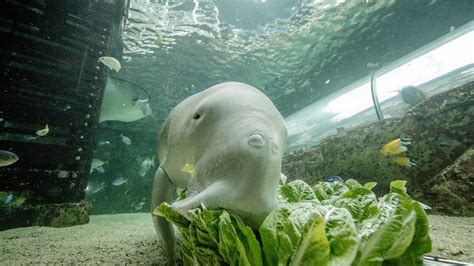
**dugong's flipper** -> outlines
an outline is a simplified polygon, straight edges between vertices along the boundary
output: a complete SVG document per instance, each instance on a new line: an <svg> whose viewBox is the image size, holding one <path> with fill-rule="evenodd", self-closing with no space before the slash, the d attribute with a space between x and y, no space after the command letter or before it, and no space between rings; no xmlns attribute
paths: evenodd
<svg viewBox="0 0 474 266"><path fill-rule="evenodd" d="M172 208L179 213L186 217L188 217L187 211L197 208L201 206L201 204L210 209L217 208L229 208L232 206L228 203L238 201L237 194L234 198L229 189L226 189L227 185L223 182L216 182L197 194L191 195L186 198L182 200L177 201L172 204ZM227 200L221 200L225 198Z"/></svg>
<svg viewBox="0 0 474 266"><path fill-rule="evenodd" d="M165 171L160 167L156 171L154 178L151 200L151 212L153 213L154 209L158 206L163 202L171 202L173 190L174 187ZM169 265L174 265L175 261L174 244L174 232L173 225L169 223L164 217L160 217L152 214L155 231L160 235L165 244L167 255Z"/></svg>

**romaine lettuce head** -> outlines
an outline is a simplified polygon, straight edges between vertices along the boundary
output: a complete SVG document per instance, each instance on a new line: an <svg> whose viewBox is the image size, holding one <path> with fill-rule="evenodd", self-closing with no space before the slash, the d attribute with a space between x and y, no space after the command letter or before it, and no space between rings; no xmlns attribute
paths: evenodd
<svg viewBox="0 0 474 266"><path fill-rule="evenodd" d="M431 250L431 240L428 233L428 221L427 216L420 203L413 200L406 192L406 181L398 180L391 183L391 192L378 199L371 190L377 184L373 183L362 185L354 180L333 183L321 182L312 188L300 179L287 183L283 175L280 181L279 206L269 214L257 232L246 226L236 213L229 210L209 210L202 206L188 212L187 218L178 213L167 203L162 203L153 213L162 216L175 225L181 233L181 254L185 265L326 265L334 266L345 265L363 266L361 265L422 265L422 255Z"/></svg>
<svg viewBox="0 0 474 266"><path fill-rule="evenodd" d="M262 265L262 257L260 245L252 229L244 224L237 214L230 211L222 210L207 210L204 205L188 212L190 220L178 213L167 203L162 203L153 213L162 216L177 227L181 235L180 253L185 265L239 265L258 266Z"/></svg>

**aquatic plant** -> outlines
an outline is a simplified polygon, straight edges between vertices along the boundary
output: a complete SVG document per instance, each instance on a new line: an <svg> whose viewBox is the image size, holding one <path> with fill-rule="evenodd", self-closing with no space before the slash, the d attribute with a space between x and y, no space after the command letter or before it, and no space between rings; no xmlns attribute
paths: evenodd
<svg viewBox="0 0 474 266"><path fill-rule="evenodd" d="M176 225L182 236L180 248L182 259L186 265L333 265L422 265L422 255L431 250L431 240L428 233L429 226L427 216L419 202L413 200L406 192L405 181L399 180L391 182L391 192L377 199L372 189L376 184L372 182L362 185L357 181L350 179L345 182L321 182L312 187L303 181L297 180L287 183L283 178L280 184L279 206L265 219L258 232L254 232L231 210L209 210L204 206L190 211L188 219L174 211L168 203L162 203L153 213L163 216Z"/></svg>

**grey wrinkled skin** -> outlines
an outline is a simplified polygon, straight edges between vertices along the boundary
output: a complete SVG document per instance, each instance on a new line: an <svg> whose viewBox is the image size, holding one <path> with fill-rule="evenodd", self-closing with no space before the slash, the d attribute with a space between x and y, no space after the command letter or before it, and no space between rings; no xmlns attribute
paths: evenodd
<svg viewBox="0 0 474 266"><path fill-rule="evenodd" d="M161 130L158 147L158 155L161 163L154 177L151 206L152 211L163 202L171 202L175 187L187 189L187 198L173 203L172 207L181 214L186 215L188 210L196 208L203 204L209 209L224 208L237 212L245 222L256 231L269 213L276 207L278 185L281 169L281 163L287 139L287 130L283 118L269 98L252 86L235 82L226 82L211 87L182 101L170 113ZM165 242L170 265L174 263L174 236L173 227L164 218L153 215L155 229ZM194 165L195 176L181 170L185 164Z"/></svg>

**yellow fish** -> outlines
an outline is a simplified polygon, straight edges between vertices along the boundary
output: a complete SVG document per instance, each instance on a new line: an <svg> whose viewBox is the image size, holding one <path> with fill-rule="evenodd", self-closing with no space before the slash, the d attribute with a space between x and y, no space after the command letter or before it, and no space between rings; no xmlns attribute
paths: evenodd
<svg viewBox="0 0 474 266"><path fill-rule="evenodd" d="M409 168L417 165L416 161L407 157L392 157L388 159L393 163L397 164L403 167Z"/></svg>
<svg viewBox="0 0 474 266"><path fill-rule="evenodd" d="M37 136L46 136L49 132L49 128L47 123L44 129L37 130L36 133Z"/></svg>
<svg viewBox="0 0 474 266"><path fill-rule="evenodd" d="M193 177L194 177L196 173L195 172L194 165L190 164L188 164L186 163L183 167L181 171L187 173L188 173Z"/></svg>
<svg viewBox="0 0 474 266"><path fill-rule="evenodd" d="M407 146L411 145L411 139L405 138L399 138L394 140L393 140L388 143L384 145L380 151L383 155L387 157L393 155L398 155L408 150Z"/></svg>

